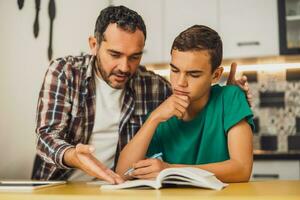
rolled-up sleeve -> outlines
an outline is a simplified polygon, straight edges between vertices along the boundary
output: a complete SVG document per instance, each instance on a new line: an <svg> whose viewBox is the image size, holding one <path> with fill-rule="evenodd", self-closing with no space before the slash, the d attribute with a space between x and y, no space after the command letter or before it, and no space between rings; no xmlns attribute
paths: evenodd
<svg viewBox="0 0 300 200"><path fill-rule="evenodd" d="M64 67L64 62L54 61L50 65L46 73L42 87L40 91L39 96L37 107L36 125L37 143L37 152L40 157L47 162L55 165L59 168L70 168L63 163L63 156L65 151L73 146L66 141L68 125L67 125L70 115L71 105L70 101L66 75L63 69Z"/></svg>

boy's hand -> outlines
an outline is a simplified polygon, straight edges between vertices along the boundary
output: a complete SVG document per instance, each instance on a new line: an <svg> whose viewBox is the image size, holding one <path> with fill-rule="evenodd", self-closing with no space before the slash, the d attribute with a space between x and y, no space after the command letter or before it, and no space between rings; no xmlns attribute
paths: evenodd
<svg viewBox="0 0 300 200"><path fill-rule="evenodd" d="M158 174L158 173L164 169L169 168L169 164L158 159L148 158L150 159L141 160L134 164L133 163L133 167L135 170L129 175L132 177L142 179L155 179Z"/></svg>
<svg viewBox="0 0 300 200"><path fill-rule="evenodd" d="M165 121L174 116L176 116L181 119L184 115L188 106L189 106L190 101L188 96L180 95L173 94L167 99L158 107L155 109L151 115L151 117L153 117L160 122L161 122Z"/></svg>
<svg viewBox="0 0 300 200"><path fill-rule="evenodd" d="M89 175L108 182L112 184L121 183L125 181L118 175L104 165L92 155L93 151L95 150L93 146L81 144L77 144L75 148L71 148L66 151L64 155L64 162L68 165L80 169Z"/></svg>
<svg viewBox="0 0 300 200"><path fill-rule="evenodd" d="M236 85L238 86L246 93L247 99L248 102L251 107L253 106L253 98L247 81L247 77L246 76L242 76L241 79L235 79L235 75L237 66L237 64L233 62L231 65L231 67L227 82L227 85Z"/></svg>

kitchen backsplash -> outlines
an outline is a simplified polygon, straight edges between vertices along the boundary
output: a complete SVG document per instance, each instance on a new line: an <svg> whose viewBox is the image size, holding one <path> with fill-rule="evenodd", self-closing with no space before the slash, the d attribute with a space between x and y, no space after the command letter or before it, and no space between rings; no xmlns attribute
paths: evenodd
<svg viewBox="0 0 300 200"><path fill-rule="evenodd" d="M300 69L284 69L274 71L264 70L244 72L240 75L245 74L248 78L249 84L254 97L253 107L252 107L254 115L254 120L256 127L254 135L254 149L271 150L285 152L295 150L300 150ZM224 84L227 77L225 76L221 79L221 84Z"/></svg>

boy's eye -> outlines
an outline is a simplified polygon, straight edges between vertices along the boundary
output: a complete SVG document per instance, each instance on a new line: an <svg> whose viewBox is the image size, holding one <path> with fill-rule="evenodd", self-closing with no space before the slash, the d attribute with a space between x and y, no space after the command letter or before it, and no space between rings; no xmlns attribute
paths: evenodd
<svg viewBox="0 0 300 200"><path fill-rule="evenodd" d="M200 77L200 74L192 73L188 75L192 76L190 77L196 78Z"/></svg>

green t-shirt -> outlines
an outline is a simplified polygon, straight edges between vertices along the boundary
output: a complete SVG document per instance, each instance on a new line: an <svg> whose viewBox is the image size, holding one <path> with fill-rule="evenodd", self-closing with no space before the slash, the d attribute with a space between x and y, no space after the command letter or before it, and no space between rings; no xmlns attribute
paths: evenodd
<svg viewBox="0 0 300 200"><path fill-rule="evenodd" d="M171 164L203 164L223 161L229 159L229 156L227 142L227 134L229 129L245 118L253 130L254 126L253 121L253 115L246 99L245 94L238 86L226 86L222 87L218 85L213 85L211 89L210 97L208 102L202 110L197 114L195 118L190 121L185 121L181 120L176 117L171 118L165 122L159 124L153 137L148 149L147 158L156 153L162 152L164 161Z"/></svg>

